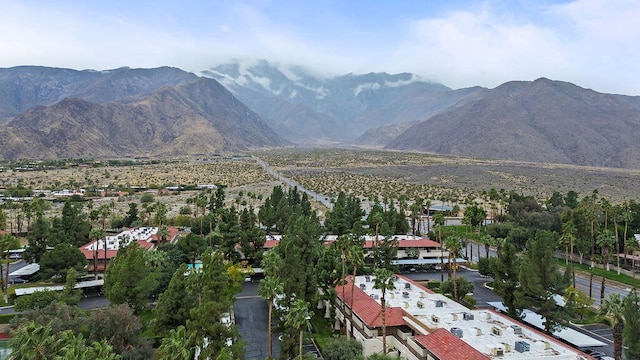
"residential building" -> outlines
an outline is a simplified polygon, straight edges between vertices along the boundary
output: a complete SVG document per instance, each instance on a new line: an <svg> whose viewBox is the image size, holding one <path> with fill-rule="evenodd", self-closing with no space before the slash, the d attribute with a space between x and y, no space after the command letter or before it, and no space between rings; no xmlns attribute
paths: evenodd
<svg viewBox="0 0 640 360"><path fill-rule="evenodd" d="M103 239L92 241L84 245L79 248L88 261L88 272L98 271L103 271L110 260L116 256L119 248L128 245L135 240L141 247L149 250L153 249L160 240L158 227L138 227L126 230L116 235L111 236L107 236ZM178 228L168 227L169 233L166 240L168 242L174 242L178 233Z"/></svg>
<svg viewBox="0 0 640 360"><path fill-rule="evenodd" d="M394 275L394 289L386 291L386 343L391 355L410 360L450 360L523 359L575 360L590 359L587 355L527 325L522 324L498 312L491 310L472 310L440 294L436 294L430 290L403 276ZM382 325L381 290L374 288L375 277L371 276L357 276L354 280L351 276L345 285L337 286L336 315L336 327L341 328L356 340L362 343L365 357L382 351Z"/></svg>

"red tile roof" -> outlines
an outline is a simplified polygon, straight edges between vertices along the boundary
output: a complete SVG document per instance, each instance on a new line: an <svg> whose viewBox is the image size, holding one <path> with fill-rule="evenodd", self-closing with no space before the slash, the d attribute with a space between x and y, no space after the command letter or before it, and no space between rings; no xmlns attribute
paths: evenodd
<svg viewBox="0 0 640 360"><path fill-rule="evenodd" d="M427 349L440 360L486 360L490 358L462 340L454 335L446 329L441 328L428 335L418 335L414 337L416 341Z"/></svg>
<svg viewBox="0 0 640 360"><path fill-rule="evenodd" d="M435 248L440 248L440 244L438 242L431 240L427 238L423 238L416 240L398 239L398 248L430 248L428 247ZM372 248L374 244L375 240L366 240L365 243L364 248Z"/></svg>
<svg viewBox="0 0 640 360"><path fill-rule="evenodd" d="M353 287L353 312L370 328L382 327L382 316L381 305L357 286ZM385 316L386 318L386 326L399 326L407 324L403 318L404 314L402 309L397 307L386 308ZM338 295L349 307L351 304L351 278L348 278L346 284L337 286L336 289ZM342 292L344 287L344 299Z"/></svg>

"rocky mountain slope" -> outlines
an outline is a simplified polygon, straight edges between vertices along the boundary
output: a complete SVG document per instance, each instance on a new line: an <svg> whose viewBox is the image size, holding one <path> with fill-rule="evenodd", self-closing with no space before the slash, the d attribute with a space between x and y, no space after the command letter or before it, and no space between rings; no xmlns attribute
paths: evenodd
<svg viewBox="0 0 640 360"><path fill-rule="evenodd" d="M50 105L66 98L79 98L98 103L104 103L128 98L134 96L149 94L164 86L175 86L179 84L196 80L197 76L176 68L164 67L149 69L137 69L123 68L102 71L88 70L81 71L68 69L33 66L20 66L9 68L0 68L0 123L9 119L37 105Z"/></svg>
<svg viewBox="0 0 640 360"><path fill-rule="evenodd" d="M173 87L166 86L147 95L109 102L100 103L78 98L68 98L48 106L34 106L0 127L0 158L54 158L152 156L169 156L187 154L209 154L219 151L239 151L251 148L284 146L289 144L265 124L260 117L235 98L215 80L204 78L197 78L193 81Z"/></svg>
<svg viewBox="0 0 640 360"><path fill-rule="evenodd" d="M573 84L542 78L532 82L515 81L506 83L496 88L477 93L473 99L411 126L386 145L386 149L422 151L469 157L518 160L523 161L613 167L640 168L640 108L637 97L605 94L581 88Z"/></svg>

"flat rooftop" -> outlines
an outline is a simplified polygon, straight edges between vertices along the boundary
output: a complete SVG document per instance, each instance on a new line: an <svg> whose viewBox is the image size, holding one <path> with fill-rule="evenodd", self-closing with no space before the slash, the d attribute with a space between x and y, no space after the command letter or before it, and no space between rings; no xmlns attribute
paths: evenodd
<svg viewBox="0 0 640 360"><path fill-rule="evenodd" d="M420 333L425 335L431 333L440 328L446 329L480 352L492 358L497 357L504 359L544 359L573 360L584 359L579 351L525 325L519 323L502 314L493 311L483 310L472 310L440 294L436 294L412 281L401 276L396 276L394 283L395 290L387 290L385 298L387 306L401 308L405 313L405 321ZM381 290L373 288L374 282L374 276L357 276L354 284L380 304Z"/></svg>

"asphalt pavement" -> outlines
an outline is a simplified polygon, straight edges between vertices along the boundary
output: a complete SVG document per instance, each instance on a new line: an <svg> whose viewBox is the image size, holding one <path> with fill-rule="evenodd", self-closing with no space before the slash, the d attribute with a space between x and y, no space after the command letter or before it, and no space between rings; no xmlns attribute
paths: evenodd
<svg viewBox="0 0 640 360"><path fill-rule="evenodd" d="M235 320L242 338L246 343L244 360L262 360L267 358L268 350L268 306L266 301L257 295L258 286L259 282L254 280L253 282L247 282L243 284L243 291L236 298L234 305L234 312ZM280 353L280 344L278 339L279 333L274 333L272 337L273 351L273 358L278 358Z"/></svg>

